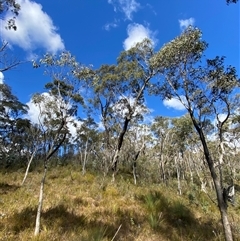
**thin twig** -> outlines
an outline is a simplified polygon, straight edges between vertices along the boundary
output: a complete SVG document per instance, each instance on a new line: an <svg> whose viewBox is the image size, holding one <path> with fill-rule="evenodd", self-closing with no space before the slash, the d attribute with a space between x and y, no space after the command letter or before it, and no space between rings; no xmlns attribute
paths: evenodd
<svg viewBox="0 0 240 241"><path fill-rule="evenodd" d="M117 235L119 231L121 228L122 224L121 224L115 234L111 241L113 241Z"/></svg>

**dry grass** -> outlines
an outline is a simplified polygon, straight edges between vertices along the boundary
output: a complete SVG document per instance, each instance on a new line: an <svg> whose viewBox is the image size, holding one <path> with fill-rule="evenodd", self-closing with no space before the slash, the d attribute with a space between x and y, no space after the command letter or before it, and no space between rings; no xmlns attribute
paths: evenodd
<svg viewBox="0 0 240 241"><path fill-rule="evenodd" d="M119 227L121 227L114 240L139 241L168 241L188 240L203 241L208 240L212 241L223 240L219 219L218 210L207 196L199 192L189 193L180 197L176 193L176 189L159 185L142 184L138 186L133 185L132 181L119 175L115 183L111 183L111 178L89 173L83 176L79 170L70 166L53 168L49 170L46 181L43 211L41 221L41 234L37 237L33 236L38 200L38 196L42 174L39 170L30 173L24 186L20 187L24 172L0 173L0 240L13 241L13 240L26 241L32 240L37 241L49 240L66 241L111 241ZM235 239L240 241L240 236L238 227L240 207L229 207L230 216L235 234Z"/></svg>

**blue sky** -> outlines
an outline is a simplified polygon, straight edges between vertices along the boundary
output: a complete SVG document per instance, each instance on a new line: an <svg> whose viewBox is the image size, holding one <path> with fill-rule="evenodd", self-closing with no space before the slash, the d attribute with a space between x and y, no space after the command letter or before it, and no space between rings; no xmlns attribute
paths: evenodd
<svg viewBox="0 0 240 241"><path fill-rule="evenodd" d="M155 43L155 49L159 50L161 46L179 35L187 25L192 24L203 31L203 39L209 43L209 47L205 54L211 59L217 55L226 57L226 63L235 66L239 74L239 33L240 29L239 16L239 4L232 4L227 6L225 0L169 0L165 1L157 0L152 1L146 0L43 0L31 1L27 0L18 0L22 8L16 22L18 31L6 31L2 19L0 25L0 38L9 42L12 54L22 60L30 60L41 56L47 52L57 53L66 49L76 56L77 60L86 65L92 64L96 68L103 64L115 64L119 53L146 37L150 38ZM44 84L50 80L43 73L43 69L33 69L30 61L13 70L4 72L4 82L11 86L14 94L24 103L29 102L32 94L44 91ZM183 114L176 102L169 102L163 103L160 99L152 98L147 98L147 105L154 110L152 115L178 116Z"/></svg>

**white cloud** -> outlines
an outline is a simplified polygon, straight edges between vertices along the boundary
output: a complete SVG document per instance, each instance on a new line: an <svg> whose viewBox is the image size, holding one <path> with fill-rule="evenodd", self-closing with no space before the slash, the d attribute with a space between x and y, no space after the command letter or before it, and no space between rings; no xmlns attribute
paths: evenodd
<svg viewBox="0 0 240 241"><path fill-rule="evenodd" d="M183 104L176 98L172 98L170 99L164 99L163 102L164 106L168 107L166 108L171 108L182 111L183 110L185 110L185 108ZM183 96L180 97L183 98Z"/></svg>
<svg viewBox="0 0 240 241"><path fill-rule="evenodd" d="M27 118L33 123L38 124L39 122L39 116L40 112L39 107L32 102L32 100L31 100L25 104L28 105L29 108L28 113L26 116L26 118Z"/></svg>
<svg viewBox="0 0 240 241"><path fill-rule="evenodd" d="M108 3L113 5L115 13L116 12L119 10L119 11L123 12L127 20L132 20L132 18L133 12L137 12L140 7L140 3L134 0L108 0Z"/></svg>
<svg viewBox="0 0 240 241"><path fill-rule="evenodd" d="M40 107L42 111L46 108L43 102L42 104L41 102L40 106L34 103L32 99L30 99L30 101L25 104L28 105L29 109L27 114L26 117L27 118L30 120L31 120L32 123L38 124L40 123L38 122L43 120L43 118L40 118ZM50 93L45 92L41 94L44 98L46 101L46 103L54 100L53 99L49 94Z"/></svg>
<svg viewBox="0 0 240 241"><path fill-rule="evenodd" d="M154 15L157 15L157 13L154 9L154 8L151 4L147 3L146 6L151 10Z"/></svg>
<svg viewBox="0 0 240 241"><path fill-rule="evenodd" d="M183 30L184 30L191 25L192 27L194 25L195 21L195 19L194 18L191 18L187 19L180 19L179 21L180 29Z"/></svg>
<svg viewBox="0 0 240 241"><path fill-rule="evenodd" d="M118 27L118 20L115 19L113 22L105 24L104 27L104 29L108 31L112 28L114 28Z"/></svg>
<svg viewBox="0 0 240 241"><path fill-rule="evenodd" d="M12 45L16 45L22 48L30 53L34 51L35 49L40 48L44 48L47 52L55 53L64 49L64 45L63 41L60 36L57 32L57 28L55 27L51 18L46 14L48 13L43 12L41 5L33 1L29 0L18 0L18 2L21 6L21 9L17 18L16 19L17 31L11 31L3 29L1 38L7 41ZM0 20L0 24L6 24L1 22L4 20ZM6 19L10 18L7 14Z"/></svg>
<svg viewBox="0 0 240 241"><path fill-rule="evenodd" d="M127 28L128 37L124 40L123 45L124 49L127 50L134 46L139 42L143 41L146 38L150 39L154 46L155 42L154 33L147 27L144 26L140 24L135 23L133 24L129 24Z"/></svg>
<svg viewBox="0 0 240 241"><path fill-rule="evenodd" d="M132 117L136 117L138 115L146 116L148 114L152 111L150 108L149 110L145 104L141 105L137 105L135 106L137 107L133 108L135 104L136 99L131 96L128 97L124 96L122 97L120 97L118 102L113 105L112 108L113 109L115 114L120 117L123 118L129 113L128 104L134 112L132 115Z"/></svg>
<svg viewBox="0 0 240 241"><path fill-rule="evenodd" d="M225 120L227 116L226 114L219 114L218 117L219 121L221 122ZM216 128L218 123L218 122L217 118L215 118L212 123Z"/></svg>
<svg viewBox="0 0 240 241"><path fill-rule="evenodd" d="M28 113L25 117L29 119L32 123L39 124L40 124L39 119L42 123L43 118L44 117L40 115L40 108L43 110L49 107L42 104L41 103L40 107L33 102L32 98L30 101L25 104L27 104L29 108ZM77 128L79 128L81 126L82 122L78 120L74 117L73 116L69 116L67 120L68 121L67 126L73 138L74 137L75 137L77 133ZM60 105L60 102L62 101L55 101L53 97L52 97L46 92L42 93L42 94L46 100L52 102L54 106ZM56 114L52 113L52 117L54 117L54 115ZM73 125L75 124L76 126Z"/></svg>
<svg viewBox="0 0 240 241"><path fill-rule="evenodd" d="M0 84L3 84L4 82L4 76L2 72L0 70Z"/></svg>
<svg viewBox="0 0 240 241"><path fill-rule="evenodd" d="M225 120L227 116L227 114L219 114L218 117L221 122Z"/></svg>

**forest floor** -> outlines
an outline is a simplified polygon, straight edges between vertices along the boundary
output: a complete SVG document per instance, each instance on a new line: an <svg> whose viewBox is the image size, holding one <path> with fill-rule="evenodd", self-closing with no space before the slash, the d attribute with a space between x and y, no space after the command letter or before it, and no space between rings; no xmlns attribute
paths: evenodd
<svg viewBox="0 0 240 241"><path fill-rule="evenodd" d="M111 176L105 177L101 175L88 172L83 176L78 168L71 166L50 168L46 180L43 208L41 220L41 231L39 237L34 237L34 231L41 178L43 174L41 170L30 172L24 186L20 186L24 174L24 170L8 172L4 171L0 172L0 241L11 241L41 241L111 241L115 240L138 241L207 241L224 241L218 208L211 199L215 199L213 194L206 195L195 187L184 188L181 196L177 194L177 188L174 182L170 185L142 183L134 185L131 175L118 174L114 183L111 182ZM237 202L234 207L229 204L229 218L232 225L235 240L240 240L240 206Z"/></svg>

